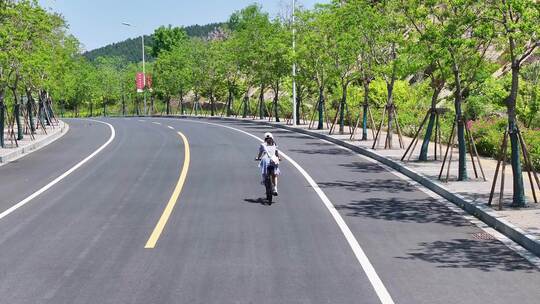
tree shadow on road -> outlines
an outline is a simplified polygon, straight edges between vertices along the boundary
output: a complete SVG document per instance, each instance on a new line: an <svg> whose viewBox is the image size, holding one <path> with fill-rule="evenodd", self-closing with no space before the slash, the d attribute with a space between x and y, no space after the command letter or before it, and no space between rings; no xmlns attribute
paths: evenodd
<svg viewBox="0 0 540 304"><path fill-rule="evenodd" d="M358 173L382 173L387 172L383 167L375 163L371 163L371 162L366 161L364 162L354 162L342 164L339 164L340 167L342 167L350 169L350 171Z"/></svg>
<svg viewBox="0 0 540 304"><path fill-rule="evenodd" d="M454 239L449 241L424 242L419 244L420 248L415 249L408 253L406 257L396 257L400 259L413 260L419 260L437 264L437 268L456 268L477 269L485 272L489 272L497 270L504 271L525 271L531 273L540 273L539 269L522 257L505 246L497 240Z"/></svg>
<svg viewBox="0 0 540 304"><path fill-rule="evenodd" d="M346 212L346 216L363 217L381 220L423 224L428 223L434 223L458 227L465 227L471 225L467 220L452 211L442 204L430 198L420 200L416 200L393 198L370 198L364 200L358 201L345 205L340 205L336 206L337 209Z"/></svg>
<svg viewBox="0 0 540 304"><path fill-rule="evenodd" d="M416 192L419 190L414 186L405 181L394 179L369 179L371 180L355 181L357 180L350 181L346 181L340 180L332 182L321 182L317 184L322 188L342 188L346 189L350 191L355 191L361 193L379 192L392 193L412 192Z"/></svg>
<svg viewBox="0 0 540 304"><path fill-rule="evenodd" d="M289 149L288 151L305 154L312 155L350 155L351 153L345 150L337 148L328 148L324 149L318 148L316 149Z"/></svg>

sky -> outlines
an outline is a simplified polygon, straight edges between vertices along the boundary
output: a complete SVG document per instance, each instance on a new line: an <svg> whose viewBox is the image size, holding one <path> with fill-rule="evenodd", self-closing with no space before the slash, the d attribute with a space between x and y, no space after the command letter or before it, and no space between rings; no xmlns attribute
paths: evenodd
<svg viewBox="0 0 540 304"><path fill-rule="evenodd" d="M285 11L287 6L291 6L292 0L197 0L193 1L181 0L129 0L38 0L43 7L62 14L69 24L70 32L80 40L85 50L91 50L112 43L139 36L143 34L151 34L159 25L187 26L197 24L203 24L226 21L232 13L253 3L260 3L264 10L274 16ZM309 9L317 3L326 3L331 0L296 0L298 4ZM122 22L132 23L135 27L122 26Z"/></svg>

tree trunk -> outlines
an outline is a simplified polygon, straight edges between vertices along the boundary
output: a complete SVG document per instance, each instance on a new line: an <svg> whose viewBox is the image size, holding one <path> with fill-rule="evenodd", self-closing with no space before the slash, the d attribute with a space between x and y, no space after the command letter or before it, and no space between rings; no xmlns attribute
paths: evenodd
<svg viewBox="0 0 540 304"><path fill-rule="evenodd" d="M27 98L27 106L26 104L27 109L27 113L29 120L31 134L34 134L36 130L34 122L33 115L34 104L35 102L29 89L26 90Z"/></svg>
<svg viewBox="0 0 540 304"><path fill-rule="evenodd" d="M387 135L388 143L388 147L389 149L393 149L393 132L394 116L394 112L395 106L393 100L393 91L395 79L395 77L392 77L391 83L387 83L387 89L388 95L387 106L388 124Z"/></svg>
<svg viewBox="0 0 540 304"><path fill-rule="evenodd" d="M322 129L324 128L324 101L325 103L324 96L324 87L321 85L319 88L319 93L318 112L318 125L317 129L321 130Z"/></svg>
<svg viewBox="0 0 540 304"><path fill-rule="evenodd" d="M195 93L194 105L195 111L195 116L199 115L198 114L199 99L199 95L197 91Z"/></svg>
<svg viewBox="0 0 540 304"><path fill-rule="evenodd" d="M340 106L339 121L340 121L339 128L339 134L344 134L344 131L345 111L347 96L347 84L343 84L342 87L342 97L340 102Z"/></svg>
<svg viewBox="0 0 540 304"><path fill-rule="evenodd" d="M246 91L246 92L243 99L243 109L242 118L246 118L249 106L249 95L248 97L249 91L249 87Z"/></svg>
<svg viewBox="0 0 540 304"><path fill-rule="evenodd" d="M280 122L278 106L279 96L279 83L280 82L276 83L274 95L274 112L275 120L276 122Z"/></svg>
<svg viewBox="0 0 540 304"><path fill-rule="evenodd" d="M215 100L213 92L212 92L210 96L211 108L211 116L215 116Z"/></svg>
<svg viewBox="0 0 540 304"><path fill-rule="evenodd" d="M459 69L456 62L454 60L453 66L453 70L455 82L455 109L456 115L455 119L457 124L458 150L459 151L458 170L458 181L464 181L468 179L467 173L466 156L465 129L464 119L463 117L461 105L462 105L462 91L460 75Z"/></svg>
<svg viewBox="0 0 540 304"><path fill-rule="evenodd" d="M5 89L1 88L0 89L0 147L4 148L4 130L5 118L5 114L4 110L5 108L4 99L5 93Z"/></svg>
<svg viewBox="0 0 540 304"><path fill-rule="evenodd" d="M228 118L231 114L231 110L233 99L233 92L231 87L229 86L228 91L227 106L226 111L226 115Z"/></svg>
<svg viewBox="0 0 540 304"><path fill-rule="evenodd" d="M296 124L299 125L301 124L301 111L300 113L301 108L302 98L301 94L297 94L296 99Z"/></svg>
<svg viewBox="0 0 540 304"><path fill-rule="evenodd" d="M370 81L365 79L364 84L364 96L363 109L362 130L362 140L365 141L368 139L368 133L367 128L368 120L369 100L370 85ZM373 125L372 128L374 127Z"/></svg>
<svg viewBox="0 0 540 304"><path fill-rule="evenodd" d="M91 101L90 106L90 117L93 117L93 104ZM41 102L40 104L40 112L41 110ZM41 120L41 117L40 118Z"/></svg>
<svg viewBox="0 0 540 304"><path fill-rule="evenodd" d="M170 98L171 100L170 96L167 96L166 99L166 114L169 115L170 115Z"/></svg>
<svg viewBox="0 0 540 304"><path fill-rule="evenodd" d="M125 108L126 110L125 103L125 96L126 95L122 94L122 116L125 116L126 115L125 111L126 113Z"/></svg>
<svg viewBox="0 0 540 304"><path fill-rule="evenodd" d="M441 90L439 88L435 88L432 95L431 110L429 120L426 131L421 148L419 157L419 161L428 161L428 151L429 145L432 135L434 126L436 119L436 104Z"/></svg>
<svg viewBox="0 0 540 304"><path fill-rule="evenodd" d="M181 89L179 93L180 97L179 105L180 109L180 114L183 115L185 114L185 111L183 103L184 103L184 95L182 90Z"/></svg>
<svg viewBox="0 0 540 304"><path fill-rule="evenodd" d="M52 106L52 100L50 96L47 96L47 98L45 102L45 107L47 111L47 119L48 125L50 125L54 122L52 121L55 116L54 113Z"/></svg>
<svg viewBox="0 0 540 304"><path fill-rule="evenodd" d="M150 116L153 116L154 114L155 98L154 94L151 94L151 98L150 96L151 101Z"/></svg>
<svg viewBox="0 0 540 304"><path fill-rule="evenodd" d="M516 103L519 85L519 74L520 68L518 63L514 62L512 65L512 83L510 95L508 96L507 101L508 123L511 146L511 162L513 174L513 207L524 207L526 204L524 192L524 188L520 155L520 145L516 115Z"/></svg>
<svg viewBox="0 0 540 304"><path fill-rule="evenodd" d="M265 89L263 84L261 84L259 98L259 115L261 120L264 119L264 113L265 115L264 106L264 89Z"/></svg>
<svg viewBox="0 0 540 304"><path fill-rule="evenodd" d="M21 123L20 110L20 101L19 99L15 88L12 89L14 100L14 104L13 113L17 127L17 140L22 140L23 138L23 127Z"/></svg>
<svg viewBox="0 0 540 304"><path fill-rule="evenodd" d="M391 78L390 83L387 82L387 86L388 98L387 102L388 124L387 136L388 140L388 148L391 149L393 148L393 132L394 114L395 106L393 100L393 90L396 79L397 68L397 64L396 60L397 56L396 52L395 43L392 46L392 54L391 54L393 62L393 66Z"/></svg>

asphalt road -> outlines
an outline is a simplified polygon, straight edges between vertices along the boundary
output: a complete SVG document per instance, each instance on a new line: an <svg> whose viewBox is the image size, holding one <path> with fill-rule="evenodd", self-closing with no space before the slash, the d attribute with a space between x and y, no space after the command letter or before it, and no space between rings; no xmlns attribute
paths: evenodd
<svg viewBox="0 0 540 304"><path fill-rule="evenodd" d="M247 123L150 118L102 119L114 126L116 138L98 154L49 189L0 220L0 303L282 303L381 303L380 292L384 288L396 303L538 303L540 298L540 270L495 239L482 240L475 237L481 230L408 182L351 152L307 136ZM0 168L0 214L64 173L104 144L112 135L107 125L87 120L67 120L71 129L63 138L43 149ZM239 130L261 137L266 130L273 132L281 149L310 175L327 197L352 233L348 237L303 174L289 161L282 162L278 202L270 207L262 203L263 191L255 158L258 141ZM184 162L186 150L178 131L187 137L190 153L189 170L179 198L153 249L144 248L177 185ZM351 246L351 238L358 242L374 269L363 268ZM381 285L373 284L373 272L380 278Z"/></svg>

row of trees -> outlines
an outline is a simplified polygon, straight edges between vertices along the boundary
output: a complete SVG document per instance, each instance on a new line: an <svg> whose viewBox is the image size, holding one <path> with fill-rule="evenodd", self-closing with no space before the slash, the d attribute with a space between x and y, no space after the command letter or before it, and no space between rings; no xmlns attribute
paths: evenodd
<svg viewBox="0 0 540 304"><path fill-rule="evenodd" d="M63 88L67 71L74 68L73 58L78 52L78 41L66 32L66 24L61 16L44 10L34 1L7 1L0 1L0 136L0 146L4 147L4 129L8 112L13 112L11 125L17 125L17 136L20 140L23 135L23 124L20 116L24 113L30 132L34 132L36 127L33 117L37 112L38 116L37 125L50 124L53 115L51 104L53 98L63 94ZM23 105L22 96L29 101Z"/></svg>
<svg viewBox="0 0 540 304"><path fill-rule="evenodd" d="M278 122L280 118L280 94L285 90L290 92L290 71L293 60L297 65L297 103L300 109L305 100L317 100L310 105L318 107L318 128L323 128L328 100L338 112L339 130L343 134L347 117L348 99L355 87L361 88L363 99L360 103L362 139L367 139L368 108L375 104L370 90L374 82L383 82L386 90L384 103L377 106L384 108L389 136L388 147L392 148L392 133L397 129L395 94L396 84L403 83L428 87L431 101L428 111L428 121L419 158L425 160L439 110L438 106L451 104L457 136L459 155L458 180L467 180L466 158L467 154L466 121L475 117L467 117L463 105L488 81L497 77L504 80L504 97L492 103L506 106L514 182L514 205L524 206L524 199L520 155L518 103L523 66L530 60L534 60L540 26L540 4L531 0L498 0L484 1L462 0L403 0L381 1L354 0L336 1L326 5L318 5L312 10L299 10L294 25L289 18L271 18L255 4L232 15L226 28L205 40L188 40L184 34L174 34L175 29L167 29L171 36L158 48L155 70L158 87L168 101L172 95L182 97L192 91L196 99L204 95L212 103L211 114L215 115L213 104L216 99L226 100L228 116L232 113L233 100L242 99L241 115L246 116L249 109L249 93L257 87L259 99L256 109L259 116L272 115ZM265 109L264 92L271 92L275 95L268 114ZM291 49L292 27L296 30L296 50Z"/></svg>
<svg viewBox="0 0 540 304"><path fill-rule="evenodd" d="M370 108L381 109L375 115L390 134L386 145L392 149L392 134L402 122L417 130L419 111L427 111L424 139L419 156L420 160L428 160L428 147L443 108L448 108L453 117L446 128L448 136L453 120L456 130L459 154L458 180L467 180L467 120L482 119L485 114L498 115L504 109L510 141L514 182L514 205L521 206L525 204L520 158L519 126L533 126L538 117L538 87L540 70L535 62L540 22L540 4L532 0L491 0L482 2L470 0L396 0L380 1L358 0L336 0L310 10L298 9L294 23L290 13L272 18L257 5L251 5L231 15L229 21L203 38L190 38L182 28L161 27L155 31L149 52L155 60L148 66L155 80L150 102L161 100L166 113L176 112L185 113L187 103L197 112L200 99L208 100L210 115L215 115L219 104L225 115L272 117L278 121L291 115L292 64L296 62L297 111L303 115L313 113L319 128L323 128L329 114L336 119L342 134L347 124L360 123L363 140L367 140ZM57 109L68 109L77 114L84 110L89 115L111 111L139 114L140 95L135 92L135 73L141 70L140 64L130 63L120 57L101 57L90 63L80 54L77 40L66 33L66 25L60 16L43 10L34 1L3 1L0 17L0 102L8 101L16 107L21 92L38 99L45 92L55 100ZM171 100L179 101L178 108L172 109ZM291 48L294 28L296 48Z"/></svg>

